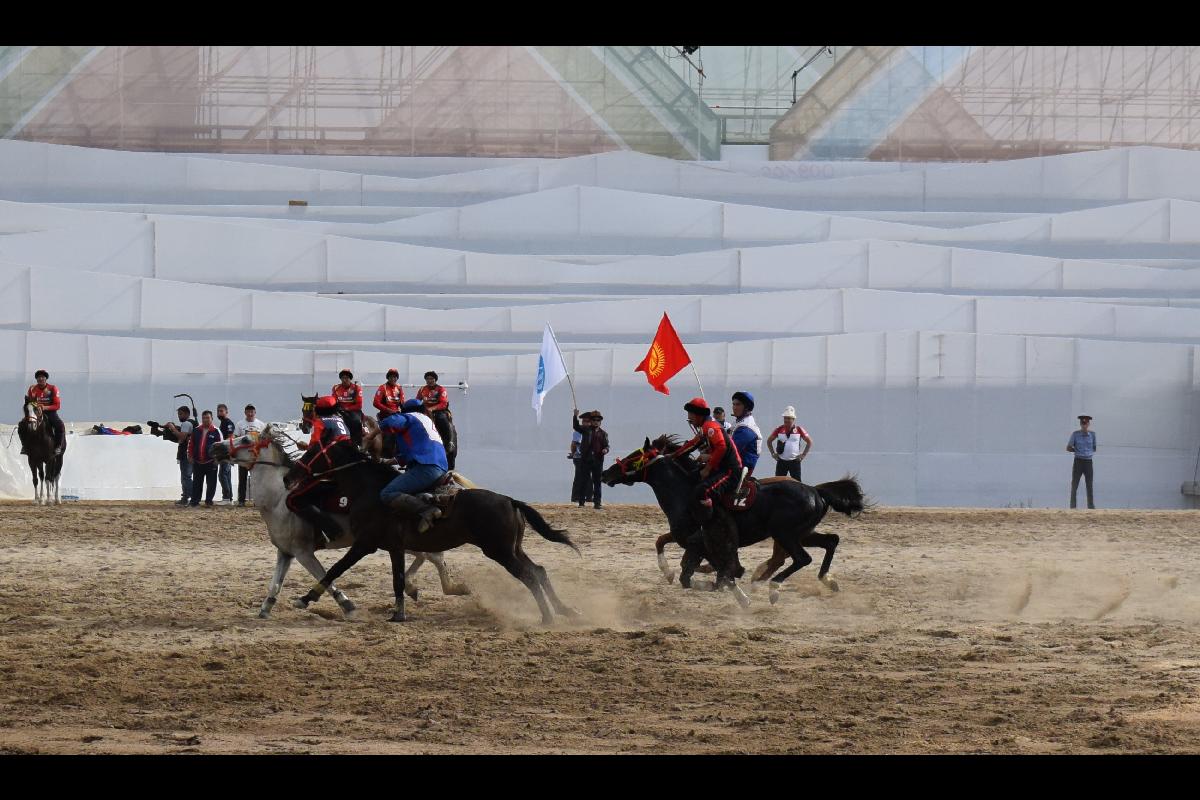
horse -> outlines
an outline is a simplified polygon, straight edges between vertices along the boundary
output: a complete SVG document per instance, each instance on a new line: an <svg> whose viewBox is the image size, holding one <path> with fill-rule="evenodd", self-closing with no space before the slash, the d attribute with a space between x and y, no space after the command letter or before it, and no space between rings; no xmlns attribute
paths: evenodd
<svg viewBox="0 0 1200 800"><path fill-rule="evenodd" d="M327 574L314 552L320 549L339 549L349 547L353 541L345 515L333 515L342 524L343 534L327 545L309 525L286 508L286 490L282 476L292 468L294 461L284 448L285 434L268 424L255 440L249 436L223 441L213 446L213 455L220 460L232 461L250 471L260 468L254 479L255 504L267 525L270 540L277 549L277 560L266 598L257 616L266 620L276 602L284 580L293 560L297 560L318 581ZM408 595L416 601L420 593L410 582L420 567L427 559L437 567L443 593L449 595L469 595L468 587L454 581L440 553L418 554L405 577ZM332 584L329 590L346 615L350 615L355 609L354 603Z"/></svg>
<svg viewBox="0 0 1200 800"><path fill-rule="evenodd" d="M813 561L803 546L820 546L826 550L817 578L832 590L837 591L837 583L828 573L839 539L836 534L820 534L814 529L831 508L852 518L871 508L856 479L849 475L840 480L811 486L789 479L765 479L759 482L757 497L751 508L731 514L738 530L739 548L751 545L770 537L791 557L793 563L770 581L770 601L776 603L782 583L792 574ZM602 479L610 485L644 482L651 486L668 520L673 538L685 547L679 582L686 588L690 588L691 576L705 555L702 544L691 535L695 527L690 508L693 489L699 479L696 463L670 457L680 445L675 436L663 435L652 444L648 437L641 448L620 459L602 473ZM755 579L766 578L765 565L755 572ZM665 557L660 555L660 566L666 575Z"/></svg>
<svg viewBox="0 0 1200 800"><path fill-rule="evenodd" d="M335 476L339 492L351 498L350 523L357 536L348 553L305 595L296 600L301 608L318 600L327 587L362 558L382 548L391 558L395 607L390 622L407 621L400 577L404 572L404 551L440 552L471 543L525 585L537 602L544 624L550 624L554 618L551 610L565 617L578 617L579 612L564 605L555 593L546 571L523 551L522 543L526 522L545 539L579 550L563 530L555 529L534 509L522 501L484 489L461 489L450 498L448 507L426 533L413 533L408 520L402 520L378 498L381 490L397 475L393 468L375 463L346 441L304 454L284 479L288 482L330 474Z"/></svg>
<svg viewBox="0 0 1200 800"><path fill-rule="evenodd" d="M34 398L25 396L21 421L18 426L18 434L30 466L35 491L34 504L50 505L52 491L54 505L60 505L59 484L66 446L65 440L63 446L64 453L58 453L55 432L48 426L40 405Z"/></svg>

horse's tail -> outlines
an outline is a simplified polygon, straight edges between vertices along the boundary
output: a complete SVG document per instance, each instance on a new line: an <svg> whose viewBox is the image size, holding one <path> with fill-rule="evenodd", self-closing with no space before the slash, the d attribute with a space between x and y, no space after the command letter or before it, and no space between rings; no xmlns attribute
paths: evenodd
<svg viewBox="0 0 1200 800"><path fill-rule="evenodd" d="M577 554L582 555L578 548L568 537L565 530L555 529L544 519L536 509L521 501L509 498L513 505L525 518L533 528L544 538L550 541L570 546Z"/></svg>
<svg viewBox="0 0 1200 800"><path fill-rule="evenodd" d="M851 517L855 517L869 510L874 506L865 497L861 487L853 474L847 474L842 479L817 485L813 487L827 504L836 511Z"/></svg>

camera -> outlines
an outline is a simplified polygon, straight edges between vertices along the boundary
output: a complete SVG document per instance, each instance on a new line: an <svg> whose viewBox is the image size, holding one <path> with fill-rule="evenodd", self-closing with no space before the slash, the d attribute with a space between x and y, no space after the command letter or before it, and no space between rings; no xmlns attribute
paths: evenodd
<svg viewBox="0 0 1200 800"><path fill-rule="evenodd" d="M178 438L174 431L165 428L155 421L146 421L149 426L151 435L160 437L169 442L177 442Z"/></svg>

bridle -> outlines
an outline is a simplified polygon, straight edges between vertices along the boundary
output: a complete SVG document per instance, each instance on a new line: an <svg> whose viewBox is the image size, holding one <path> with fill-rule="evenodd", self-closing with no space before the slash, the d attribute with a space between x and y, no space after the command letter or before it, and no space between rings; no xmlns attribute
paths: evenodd
<svg viewBox="0 0 1200 800"><path fill-rule="evenodd" d="M251 450L253 457L244 467L250 473L259 463L271 466L289 467L293 464L287 464L260 460L262 452L270 447L273 442L270 438L261 435L257 441L251 441L230 446L229 458L233 459L237 453L246 450Z"/></svg>
<svg viewBox="0 0 1200 800"><path fill-rule="evenodd" d="M614 462L623 478L628 478L633 472L633 482L645 482L649 467L666 456L662 454L656 449L652 447L648 449L641 448L633 452L625 459L617 458Z"/></svg>

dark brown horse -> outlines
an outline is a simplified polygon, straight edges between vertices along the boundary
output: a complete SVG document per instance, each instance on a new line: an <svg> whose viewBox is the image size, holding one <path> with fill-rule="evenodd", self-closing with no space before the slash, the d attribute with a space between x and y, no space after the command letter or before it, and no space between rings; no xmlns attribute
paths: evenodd
<svg viewBox="0 0 1200 800"><path fill-rule="evenodd" d="M791 558L793 563L771 582L770 601L776 601L781 583L795 571L812 562L803 546L819 546L827 550L817 577L832 589L838 588L828 573L839 539L836 534L821 534L814 529L830 509L855 517L870 507L855 479L848 477L813 487L794 480L761 481L757 499L752 508L732 515L738 530L738 546L742 548L771 537ZM665 435L652 442L647 438L642 448L617 461L601 475L608 484L644 482L651 486L668 520L673 538L686 548L679 581L685 588L690 586L691 575L707 555L702 538L694 535L696 526L690 510L691 491L699 479L697 464L689 458L678 459L671 457L680 444L675 437ZM766 577L769 562L756 571L756 579Z"/></svg>
<svg viewBox="0 0 1200 800"><path fill-rule="evenodd" d="M22 419L18 426L18 434L30 466L35 491L34 504L50 504L52 490L54 504L60 504L59 483L64 457L63 453L56 453L56 435L48 424L40 406L35 399L27 396L24 401ZM64 440L63 451L67 447Z"/></svg>
<svg viewBox="0 0 1200 800"><path fill-rule="evenodd" d="M472 543L526 586L536 600L545 625L553 621L553 611L572 618L579 613L563 604L555 594L545 569L531 560L521 547L526 522L546 540L567 545L579 552L563 530L554 529L535 509L520 501L485 489L463 489L453 496L441 517L426 533L415 533L408 521L401 519L379 499L380 492L397 474L392 468L376 464L349 443L343 442L304 454L284 479L288 482L325 475L335 478L340 492L350 498L350 526L357 538L349 550L307 594L296 600L301 607L316 601L332 582L365 556L382 548L391 556L395 609L390 621L405 622L404 597L405 549L420 552L441 552Z"/></svg>

